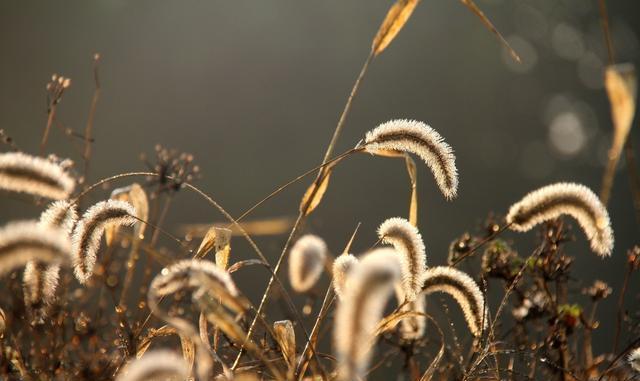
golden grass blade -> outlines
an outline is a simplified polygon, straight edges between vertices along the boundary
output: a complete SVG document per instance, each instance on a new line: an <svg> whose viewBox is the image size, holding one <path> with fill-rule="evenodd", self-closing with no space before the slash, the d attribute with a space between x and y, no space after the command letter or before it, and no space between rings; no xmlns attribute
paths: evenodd
<svg viewBox="0 0 640 381"><path fill-rule="evenodd" d="M326 166L322 173L309 187L306 191L301 201L299 211L305 216L307 216L315 210L320 203L327 189L333 169L338 161L335 161Z"/></svg>
<svg viewBox="0 0 640 381"><path fill-rule="evenodd" d="M209 251L214 250L216 259L216 265L222 269L227 270L230 253L230 243L232 232L230 229L213 226L208 229L196 253L195 258L203 258Z"/></svg>
<svg viewBox="0 0 640 381"><path fill-rule="evenodd" d="M257 259L252 259L248 260L245 260L237 262L230 266L227 270L229 273L233 273L247 266L260 265L264 266L268 268L268 266L264 261Z"/></svg>
<svg viewBox="0 0 640 381"><path fill-rule="evenodd" d="M418 221L418 207L417 184L417 171L415 162L409 155L405 154L404 157L407 170L410 179L411 191L411 195L409 211L409 222L415 227L417 227Z"/></svg>
<svg viewBox="0 0 640 381"><path fill-rule="evenodd" d="M253 220L239 223L243 230L250 236L267 236L278 235L286 233L290 230L293 225L294 219L290 217L286 216L284 217L277 217ZM212 226L230 228L233 236L244 235L236 225L229 227L227 222L215 222L211 224L186 224L181 227L180 231L189 238L193 238L204 237L208 231Z"/></svg>
<svg viewBox="0 0 640 381"><path fill-rule="evenodd" d="M507 50L512 58L517 62L520 63L521 59L519 56L493 24L487 17L481 9L477 6L473 0L462 0L460 1L475 14L483 23L498 39Z"/></svg>
<svg viewBox="0 0 640 381"><path fill-rule="evenodd" d="M372 53L376 56L383 52L398 34L408 20L419 2L419 0L397 0L391 7L388 12L375 37L372 44Z"/></svg>
<svg viewBox="0 0 640 381"><path fill-rule="evenodd" d="M296 348L295 332L291 321L287 320L274 322L273 327L277 342L281 349L290 372L295 372Z"/></svg>
<svg viewBox="0 0 640 381"><path fill-rule="evenodd" d="M602 202L606 205L609 199L616 168L628 136L634 119L637 95L637 80L635 71L635 67L631 64L609 65L605 72L605 85L610 104L613 126L614 130L612 144L608 154L608 161L603 180L601 195Z"/></svg>
<svg viewBox="0 0 640 381"><path fill-rule="evenodd" d="M138 183L134 183L131 185L126 187L114 189L111 194L110 199L128 202L135 208L137 218L143 221L148 221L149 217L149 207L148 198L143 188ZM111 248L113 241L119 230L120 226L116 224L110 224L105 229L105 238L107 246ZM147 224L137 221L134 226L134 237L140 240L144 238L144 232Z"/></svg>

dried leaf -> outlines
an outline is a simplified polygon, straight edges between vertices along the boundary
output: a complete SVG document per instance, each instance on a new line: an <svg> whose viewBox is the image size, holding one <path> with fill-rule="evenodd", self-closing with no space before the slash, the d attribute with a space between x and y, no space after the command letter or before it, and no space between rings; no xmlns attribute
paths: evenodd
<svg viewBox="0 0 640 381"><path fill-rule="evenodd" d="M232 233L229 229L213 226L209 228L198 249L195 258L202 258L210 251L214 249L216 260L216 265L222 269L227 269L230 252L230 242Z"/></svg>
<svg viewBox="0 0 640 381"><path fill-rule="evenodd" d="M181 344L182 351L183 357L189 366L189 371L191 374L195 361L195 345L191 339L181 334L179 336Z"/></svg>
<svg viewBox="0 0 640 381"><path fill-rule="evenodd" d="M177 332L176 328L166 325L156 329L150 329L145 337L140 340L136 353L136 358L141 358L149 348L151 343L154 338L163 337L174 335L178 335L180 339L182 348L183 356L189 365L189 370L192 371L195 360L195 347L193 341Z"/></svg>
<svg viewBox="0 0 640 381"><path fill-rule="evenodd" d="M245 260L234 263L233 265L229 267L227 271L230 273L236 272L237 271L244 267L249 266L256 265L260 265L264 266L268 268L267 264L261 260L257 259L252 259L248 260Z"/></svg>
<svg viewBox="0 0 640 381"><path fill-rule="evenodd" d="M324 167L324 169L319 176L309 187L305 193L300 204L300 212L307 216L312 213L315 208L319 205L327 189L332 171L335 166L340 160L337 160Z"/></svg>
<svg viewBox="0 0 640 381"><path fill-rule="evenodd" d="M461 2L471 10L483 23L498 39L503 45L507 50L511 56L516 62L520 63L521 59L519 56L493 24L487 17L481 9L477 6L473 0L461 0Z"/></svg>
<svg viewBox="0 0 640 381"><path fill-rule="evenodd" d="M605 73L605 85L610 103L614 130L612 146L609 152L609 156L610 160L618 161L632 125L635 113L636 98L637 87L635 69L632 64L615 65L608 66Z"/></svg>
<svg viewBox="0 0 640 381"><path fill-rule="evenodd" d="M295 369L296 363L296 347L295 332L291 321L287 320L274 322L273 326L276 340L281 349L283 355L290 369Z"/></svg>
<svg viewBox="0 0 640 381"><path fill-rule="evenodd" d="M397 0L389 10L374 39L372 46L372 51L375 56L379 55L393 40L403 27L410 17L413 11L420 0Z"/></svg>
<svg viewBox="0 0 640 381"><path fill-rule="evenodd" d="M146 193L142 187L137 183L134 183L129 186L121 188L114 189L111 194L110 198L114 200L130 202L136 211L136 217L144 221L148 221L149 213L149 205ZM107 246L112 246L113 241L119 230L119 225L110 225L105 228L105 237ZM135 223L134 232L134 239L142 240L144 237L144 232L146 228L146 224L139 221Z"/></svg>

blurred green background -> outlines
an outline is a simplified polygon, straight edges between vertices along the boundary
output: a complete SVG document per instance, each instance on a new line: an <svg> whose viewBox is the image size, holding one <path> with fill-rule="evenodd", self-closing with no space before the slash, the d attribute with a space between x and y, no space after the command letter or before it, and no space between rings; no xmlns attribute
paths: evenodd
<svg viewBox="0 0 640 381"><path fill-rule="evenodd" d="M203 173L199 185L236 216L282 183L320 163L353 82L370 49L371 41L391 2L380 0L337 1L107 1L2 1L0 7L0 125L22 150L36 154L46 119L46 84L54 72L73 80L58 109L58 122L79 132L84 129L93 91L92 54L101 53L100 74L102 89L94 126L95 140L89 182L120 172L146 169L138 157L142 151L152 155L155 143L193 153ZM478 0L478 4L523 58L523 64L514 63L495 38L458 0L422 1L405 27L386 51L374 60L355 101L336 152L348 149L379 123L395 118L419 119L436 128L455 149L460 176L459 197L451 203L444 200L425 166L419 166L420 226L432 265L445 264L449 242L467 230L474 231L491 211L503 215L511 204L532 189L561 180L584 183L598 193L612 129L602 75L606 55L596 0ZM358 155L337 168L325 198L306 228L326 238L333 252L340 251L358 222L363 222L354 251L365 250L375 241L375 229L387 217L407 215L409 194L407 174L401 161ZM628 178L621 162L609 206L617 243L612 258L604 261L590 253L580 230L575 228L577 241L568 246L568 252L576 256L574 292L600 278L616 289L620 287L627 249L638 243L638 226L634 220ZM608 2L617 61L639 64L640 3L631 0ZM219 221L223 218L194 196L181 191L169 213L169 227L175 231L181 224ZM292 187L259 209L254 217L293 216L309 179ZM22 199L1 197L2 221L36 217L39 209ZM47 150L80 161L79 141L54 130ZM268 277L252 272L238 275L240 287L250 295L261 293ZM614 307L615 293L600 309L604 324L595 333L596 342L608 343L613 324L605 311ZM267 257L275 262L286 235L258 240ZM526 255L534 248L534 237L506 233L521 254ZM233 259L255 257L239 238L234 240ZM628 306L637 303L638 279L632 279ZM639 149L639 130L634 126L630 138ZM108 191L94 198L108 197Z"/></svg>

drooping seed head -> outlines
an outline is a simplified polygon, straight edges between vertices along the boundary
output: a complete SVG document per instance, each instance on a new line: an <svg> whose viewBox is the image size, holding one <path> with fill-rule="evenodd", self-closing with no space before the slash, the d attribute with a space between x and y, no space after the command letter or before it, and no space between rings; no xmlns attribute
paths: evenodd
<svg viewBox="0 0 640 381"><path fill-rule="evenodd" d="M334 333L334 341L338 362L338 380L354 380L363 378L369 363L373 351L370 346L376 327L382 316L386 304L401 276L401 267L397 253L391 248L379 248L364 256L357 267L349 277L349 286L337 309Z"/></svg>
<svg viewBox="0 0 640 381"><path fill-rule="evenodd" d="M68 198L75 188L75 180L60 166L46 159L19 152L0 153L0 189L34 195L57 200Z"/></svg>
<svg viewBox="0 0 640 381"><path fill-rule="evenodd" d="M614 239L609 216L605 207L594 193L584 185L573 183L556 183L538 189L528 194L521 200L511 207L506 219L513 231L524 232L531 230L535 226L543 222L557 218L563 215L568 215L577 220L590 243L591 249L601 257L610 256L613 249Z"/></svg>
<svg viewBox="0 0 640 381"><path fill-rule="evenodd" d="M466 321L473 336L480 336L483 330L487 325L487 312L485 306L485 300L483 295L475 281L467 274L452 267L444 266L429 268L423 276L423 293L427 295L436 292L441 292L446 293L453 297L462 309Z"/></svg>
<svg viewBox="0 0 640 381"><path fill-rule="evenodd" d="M123 226L131 226L137 221L135 217L136 212L132 205L124 201L112 200L102 201L97 203L87 210L77 225L74 231L72 240L73 244L73 260L74 272L80 283L84 283L92 276L101 240L106 227L113 224Z"/></svg>
<svg viewBox="0 0 640 381"><path fill-rule="evenodd" d="M323 271L327 253L327 247L323 239L317 236L308 234L300 238L292 247L289 258L289 277L292 288L297 292L305 292L312 288L319 279Z"/></svg>
<svg viewBox="0 0 640 381"><path fill-rule="evenodd" d="M425 247L421 236L417 228L413 226L410 222L402 218L397 217L388 219L379 226L378 235L382 242L393 245L397 253L402 257L401 262L404 268L402 284L403 284L404 297L409 301L413 301L422 288L421 278L426 268L426 260Z"/></svg>
<svg viewBox="0 0 640 381"><path fill-rule="evenodd" d="M363 145L366 151L375 154L385 151L395 151L412 153L420 157L431 170L439 187L446 199L456 198L458 185L458 176L453 149L447 144L439 133L425 123L413 120L397 119L382 124L367 133Z"/></svg>
<svg viewBox="0 0 640 381"><path fill-rule="evenodd" d="M22 222L13 222L6 225L0 229L0 275L7 273L18 267L24 266L30 261L34 261L46 264L60 264L69 262L71 248L71 244L69 239L65 232L59 228L42 226L36 221L26 221Z"/></svg>
<svg viewBox="0 0 640 381"><path fill-rule="evenodd" d="M116 381L164 381L168 380L175 381L182 381L186 379L190 376L190 368L184 358L168 350L156 350L145 353L141 358L132 360L126 364L124 368L117 374Z"/></svg>
<svg viewBox="0 0 640 381"><path fill-rule="evenodd" d="M358 258L351 254L342 254L334 260L332 268L334 290L339 299L343 300L347 287L347 280L349 276L359 264Z"/></svg>

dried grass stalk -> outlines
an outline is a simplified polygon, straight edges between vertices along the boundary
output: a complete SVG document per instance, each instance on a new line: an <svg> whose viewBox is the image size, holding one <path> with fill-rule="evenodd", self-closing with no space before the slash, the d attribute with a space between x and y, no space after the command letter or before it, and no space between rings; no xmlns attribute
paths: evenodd
<svg viewBox="0 0 640 381"><path fill-rule="evenodd" d="M338 380L354 380L364 378L372 353L369 345L374 336L377 325L382 317L385 305L393 291L394 287L401 279L401 266L398 254L391 248L379 248L364 256L357 268L349 278L349 287L337 309L334 333L334 342L338 363Z"/></svg>
<svg viewBox="0 0 640 381"><path fill-rule="evenodd" d="M458 185L458 176L453 149L447 144L439 133L425 123L413 120L397 119L382 124L366 134L363 146L366 152L374 154L384 154L384 151L395 151L412 153L420 157L431 170L442 193L448 199L456 198Z"/></svg>
<svg viewBox="0 0 640 381"><path fill-rule="evenodd" d="M100 247L100 242L106 227L110 225L130 226L136 223L136 212L133 206L127 202L116 200L100 201L87 210L73 232L73 260L74 272L79 282L84 284L93 275L93 271L97 257L97 253Z"/></svg>
<svg viewBox="0 0 640 381"><path fill-rule="evenodd" d="M314 286L322 274L327 254L327 247L323 239L317 236L308 234L300 238L292 247L289 258L289 277L292 288L297 292L306 292Z"/></svg>
<svg viewBox="0 0 640 381"><path fill-rule="evenodd" d="M436 292L441 292L449 294L454 298L461 308L470 330L474 336L480 336L483 330L487 325L487 312L485 306L485 299L480 289L474 280L466 273L452 267L444 266L439 266L427 270L424 275L423 280L423 293L427 295Z"/></svg>
<svg viewBox="0 0 640 381"><path fill-rule="evenodd" d="M590 243L591 249L601 257L610 256L613 249L614 238L609 216L605 207L594 193L584 185L573 183L556 183L538 189L526 195L523 199L512 206L506 218L512 230L523 232L529 231L535 226L543 222L555 219L563 215L568 215L576 219Z"/></svg>
<svg viewBox="0 0 640 381"><path fill-rule="evenodd" d="M0 189L16 192L20 192L57 200L68 198L75 188L75 180L60 166L46 159L29 155L20 152L0 153Z"/></svg>

